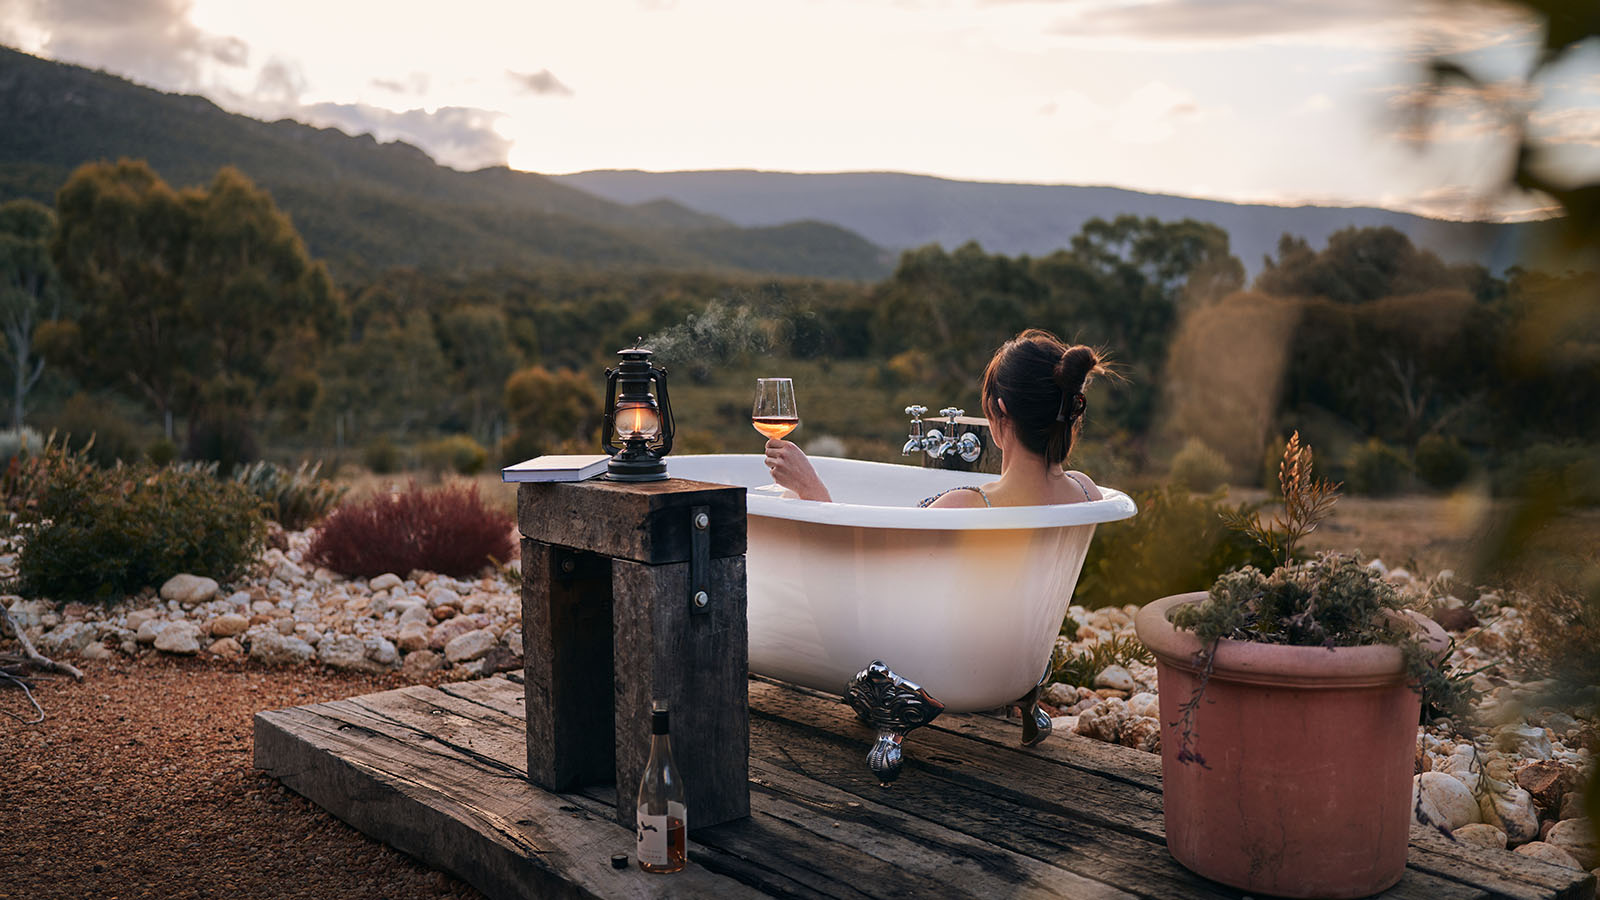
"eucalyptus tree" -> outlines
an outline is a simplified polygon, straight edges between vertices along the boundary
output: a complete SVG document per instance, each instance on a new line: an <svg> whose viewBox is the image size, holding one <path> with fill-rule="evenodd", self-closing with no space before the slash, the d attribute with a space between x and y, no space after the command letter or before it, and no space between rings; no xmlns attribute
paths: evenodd
<svg viewBox="0 0 1600 900"><path fill-rule="evenodd" d="M24 423L26 397L44 372L45 360L34 348L36 331L43 325L56 322L62 312L64 293L59 275L50 256L49 244L56 227L54 214L48 207L28 199L17 199L0 206L0 327L4 333L3 355L12 372L12 429L21 429Z"/></svg>
<svg viewBox="0 0 1600 900"><path fill-rule="evenodd" d="M338 332L343 304L323 265L311 258L293 226L268 195L231 167L221 168L209 188L173 189L141 160L80 166L57 195L59 226L52 247L54 259L77 304L75 341L67 358L84 383L114 388L149 404L165 421L170 438L172 414L215 414L218 404L250 404L279 373L299 368Z"/></svg>

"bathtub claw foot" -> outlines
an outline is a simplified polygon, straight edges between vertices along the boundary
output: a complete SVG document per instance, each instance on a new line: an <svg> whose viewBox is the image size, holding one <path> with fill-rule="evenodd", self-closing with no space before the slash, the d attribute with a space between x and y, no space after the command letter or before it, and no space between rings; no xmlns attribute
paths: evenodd
<svg viewBox="0 0 1600 900"><path fill-rule="evenodd" d="M867 758L869 766L882 784L887 785L898 777L903 761L901 745L907 732L930 722L944 710L944 704L934 698L918 685L897 675L882 660L875 660L851 681L846 692L846 699L863 722L878 729L879 735Z"/></svg>
<svg viewBox="0 0 1600 900"><path fill-rule="evenodd" d="M1021 711L1023 732L1022 742L1023 746L1035 746L1051 735L1053 725L1050 716L1039 707L1038 701L1049 675L1048 668L1040 680L1031 690L1014 704Z"/></svg>

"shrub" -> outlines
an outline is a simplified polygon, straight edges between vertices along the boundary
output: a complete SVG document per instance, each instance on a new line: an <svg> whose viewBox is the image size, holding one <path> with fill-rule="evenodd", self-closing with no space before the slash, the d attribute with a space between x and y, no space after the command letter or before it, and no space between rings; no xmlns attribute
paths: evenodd
<svg viewBox="0 0 1600 900"><path fill-rule="evenodd" d="M9 457L0 471L0 504L6 513L5 524L9 527L38 507L52 481L81 473L93 465L80 451L74 449L53 432L38 445L30 444L28 452Z"/></svg>
<svg viewBox="0 0 1600 900"><path fill-rule="evenodd" d="M1600 505L1600 448L1571 444L1537 443L1513 455L1503 466L1497 486L1501 492L1527 496L1548 495L1559 502L1580 506Z"/></svg>
<svg viewBox="0 0 1600 900"><path fill-rule="evenodd" d="M427 491L413 483L405 492L377 495L369 499L341 506L330 515L315 534L305 557L309 562L352 577L371 577L388 572L403 573L419 569L454 576L470 575L495 560L509 560L516 550L512 515L495 511L485 505L475 484L450 485Z"/></svg>
<svg viewBox="0 0 1600 900"><path fill-rule="evenodd" d="M497 448L497 456L502 465L509 466L542 455L544 451L544 442L532 433L518 429L511 432L504 437ZM599 452L597 443L591 452Z"/></svg>
<svg viewBox="0 0 1600 900"><path fill-rule="evenodd" d="M226 408L212 411L197 419L191 425L185 454L188 459L217 462L224 473L230 473L259 456L259 450L253 427L247 412L236 408Z"/></svg>
<svg viewBox="0 0 1600 900"><path fill-rule="evenodd" d="M481 471L486 463L488 454L485 448L467 434L456 434L428 443L421 448L421 459L424 466L433 471L450 470L462 475L474 475Z"/></svg>
<svg viewBox="0 0 1600 900"><path fill-rule="evenodd" d="M1209 492L1225 485L1230 473L1230 467L1223 456L1198 439L1190 438L1172 459L1169 477L1170 482L1196 492Z"/></svg>
<svg viewBox="0 0 1600 900"><path fill-rule="evenodd" d="M1347 475L1350 488L1354 493L1372 496L1390 496L1400 492L1404 485L1409 468L1405 457L1396 449L1376 438L1372 438L1352 452Z"/></svg>
<svg viewBox="0 0 1600 900"><path fill-rule="evenodd" d="M96 465L109 466L119 461L135 462L143 459L142 445L135 426L108 404L81 393L70 397L53 420L53 428L72 449L83 454Z"/></svg>
<svg viewBox="0 0 1600 900"><path fill-rule="evenodd" d="M1094 678L1105 669L1112 665L1126 666L1133 661L1154 665L1155 657L1137 638L1130 636L1114 636L1095 643L1057 661L1052 669L1050 680L1080 687L1092 687Z"/></svg>
<svg viewBox="0 0 1600 900"><path fill-rule="evenodd" d="M240 468L234 475L234 480L255 495L262 503L266 515L288 530L301 530L324 518L337 504L349 488L319 477L321 462L313 464L303 463L293 471L269 462L262 461Z"/></svg>
<svg viewBox="0 0 1600 900"><path fill-rule="evenodd" d="M400 468L401 462L399 449L386 436L379 438L366 447L363 454L364 463L369 470L376 474L382 475L391 474Z"/></svg>
<svg viewBox="0 0 1600 900"><path fill-rule="evenodd" d="M37 508L26 518L31 529L18 560L19 590L27 596L48 596L57 600L96 599L109 602L183 572L206 575L223 581L237 576L253 560L266 531L257 500L238 484L220 481L200 471L171 468L159 469L142 464L105 470L62 465L53 471Z"/></svg>
<svg viewBox="0 0 1600 900"><path fill-rule="evenodd" d="M175 442L167 438L163 437L151 443L146 452L146 456L151 463L158 466L164 466L170 464L178 458L178 448Z"/></svg>
<svg viewBox="0 0 1600 900"><path fill-rule="evenodd" d="M1428 486L1437 490L1448 490L1461 484L1471 474L1473 463L1470 455L1455 438L1430 433L1419 440L1415 453L1415 466L1418 477Z"/></svg>
<svg viewBox="0 0 1600 900"><path fill-rule="evenodd" d="M1223 573L1244 565L1271 566L1271 556L1251 539L1225 527L1222 512L1245 515L1256 508L1250 504L1228 505L1223 494L1199 495L1169 486L1131 493L1140 511L1130 519L1100 525L1089 548L1073 601L1090 609L1146 603L1161 597L1203 587Z"/></svg>
<svg viewBox="0 0 1600 900"><path fill-rule="evenodd" d="M1528 662L1536 673L1556 678L1559 684L1580 690L1600 683L1600 592L1593 592L1586 598L1580 592L1549 585L1540 585L1519 602L1524 620L1523 633L1531 646Z"/></svg>

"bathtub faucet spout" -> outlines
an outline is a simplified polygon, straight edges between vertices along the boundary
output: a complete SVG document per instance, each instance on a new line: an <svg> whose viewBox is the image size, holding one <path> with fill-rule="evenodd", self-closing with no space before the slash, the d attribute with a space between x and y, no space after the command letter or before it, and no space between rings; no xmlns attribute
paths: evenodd
<svg viewBox="0 0 1600 900"><path fill-rule="evenodd" d="M902 456L908 456L915 452L920 452L926 450L928 443L928 438L924 434L921 416L927 412L927 407L918 405L912 405L905 408L905 413L911 417L909 436L902 449Z"/></svg>
<svg viewBox="0 0 1600 900"><path fill-rule="evenodd" d="M953 456L967 463L975 462L983 452L982 440L973 431L956 436L965 412L961 408L950 407L940 410L940 415L948 419L948 433L937 428L925 430L922 418L928 411L926 406L914 405L905 408L905 413L911 417L910 432L902 448L902 456L908 456L921 451L934 460L942 460Z"/></svg>

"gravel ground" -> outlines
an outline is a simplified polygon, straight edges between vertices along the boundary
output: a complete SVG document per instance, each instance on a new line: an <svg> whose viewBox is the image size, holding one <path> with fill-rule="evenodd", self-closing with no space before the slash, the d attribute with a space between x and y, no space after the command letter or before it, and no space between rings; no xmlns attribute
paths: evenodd
<svg viewBox="0 0 1600 900"><path fill-rule="evenodd" d="M314 703L400 686L410 680L333 671L313 666L271 670L252 663L151 656L107 662L72 660L86 671L84 682L40 676L35 693L49 717L36 726L0 716L0 900L91 898L480 898L475 889L366 837L253 769L252 715L259 710ZM0 711L29 714L20 690L0 688Z"/></svg>

